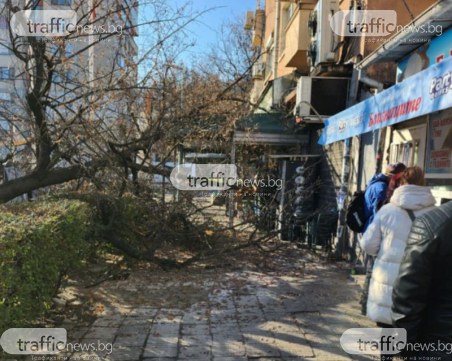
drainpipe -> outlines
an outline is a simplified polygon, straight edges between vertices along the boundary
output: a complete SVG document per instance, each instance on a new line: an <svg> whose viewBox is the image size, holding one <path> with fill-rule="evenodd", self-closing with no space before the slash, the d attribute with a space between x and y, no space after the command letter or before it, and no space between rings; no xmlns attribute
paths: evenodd
<svg viewBox="0 0 452 361"><path fill-rule="evenodd" d="M381 92L384 88L384 87L383 83L380 82L375 79L368 77L365 69L360 69L359 71L358 69L358 74L359 82L363 83L369 86L369 87L377 89L378 92Z"/></svg>
<svg viewBox="0 0 452 361"><path fill-rule="evenodd" d="M273 79L277 78L278 61L279 55L279 43L280 21L281 13L280 4L280 0L276 0L276 12L275 19L274 40L274 59L272 73L273 71Z"/></svg>

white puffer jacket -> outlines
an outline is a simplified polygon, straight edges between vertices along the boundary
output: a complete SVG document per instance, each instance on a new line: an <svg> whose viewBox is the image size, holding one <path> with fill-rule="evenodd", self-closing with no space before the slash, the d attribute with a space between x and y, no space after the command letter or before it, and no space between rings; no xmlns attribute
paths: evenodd
<svg viewBox="0 0 452 361"><path fill-rule="evenodd" d="M389 203L381 208L359 242L363 250L370 255L377 256L372 273L367 304L367 316L373 321L388 324L392 324L391 318L392 296L393 285L397 276L412 223L411 219L406 209L411 209L416 217L434 207L435 200L429 188L415 185L404 185L396 189Z"/></svg>

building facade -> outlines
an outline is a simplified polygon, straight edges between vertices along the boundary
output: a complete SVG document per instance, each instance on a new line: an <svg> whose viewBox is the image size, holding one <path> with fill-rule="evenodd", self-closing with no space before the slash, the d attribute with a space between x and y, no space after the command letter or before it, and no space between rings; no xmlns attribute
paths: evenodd
<svg viewBox="0 0 452 361"><path fill-rule="evenodd" d="M4 160L2 164L2 181L18 177L22 174L20 167L16 166L32 151L33 125L28 120L26 98L32 84L36 65L32 60L19 59L17 53L28 53L32 59L32 49L14 29L13 16L22 10L37 10L37 18L32 18L36 24L40 18L40 11L55 11L55 15L71 9L77 15L71 31L59 36L35 37L45 48L45 57L54 64L52 70L43 70L42 75L50 87L45 99L50 105L46 116L50 124L74 117L78 110L86 106L87 96L92 93L91 99L96 106L89 115L83 115L83 119L105 119L106 128L128 123L133 101L133 91L129 90L124 95L113 95L105 89L114 88L132 88L137 81L136 57L139 51L136 42L138 18L138 2L134 0L121 1L117 0L88 1L70 0L42 0L36 1L22 0L10 1L2 0L0 6L0 159ZM75 120L71 128L78 127ZM60 24L64 24L65 19L59 19ZM106 135L112 129L104 129Z"/></svg>
<svg viewBox="0 0 452 361"><path fill-rule="evenodd" d="M449 199L450 184L446 169L433 167L447 166L446 155L440 137L447 133L448 111L417 117L415 112L410 113L406 122L386 123L381 119L389 116L384 111L379 117L378 112L382 105L378 100L389 102L388 94L396 99L408 90L401 85L418 71L426 70L438 61L446 60L450 52L446 45L450 39L446 31L450 24L443 19L450 6L447 1L410 1L398 2L381 0L355 1L336 1L332 0L302 1L266 0L264 5L253 14L247 14L247 28L254 32L253 44L261 48L261 56L257 61L253 72L254 84L252 98L255 103L254 112L279 113L286 117L292 116L294 123L308 135L308 144L301 150L303 154L319 155L321 160L319 168L320 188L317 198L317 209L331 209L339 215L333 243L339 255L355 259L359 256L356 236L345 227L345 206L355 190L364 188L371 177L387 163L403 160L408 165L417 164L423 167L439 203ZM392 10L396 16L395 25L383 34L374 35L362 30L359 35L347 33L345 23L339 23L340 33L332 31L338 27L336 14L356 10ZM352 113L354 107L370 107L370 114ZM363 126L375 112L373 123L380 124L375 129ZM323 141L327 135L335 134L335 141ZM347 136L350 128L356 129L354 136ZM403 114L402 108L416 105L404 105L397 108ZM394 86L402 89L400 94L393 90ZM422 30L415 25L425 25ZM437 141L431 139L436 133Z"/></svg>

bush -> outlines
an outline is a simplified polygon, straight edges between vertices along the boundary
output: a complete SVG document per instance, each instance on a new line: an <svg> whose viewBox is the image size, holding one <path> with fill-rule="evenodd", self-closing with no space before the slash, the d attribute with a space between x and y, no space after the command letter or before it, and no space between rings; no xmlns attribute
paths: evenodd
<svg viewBox="0 0 452 361"><path fill-rule="evenodd" d="M50 308L52 299L58 288L62 275L68 270L79 265L86 258L90 251L90 244L88 237L91 227L91 211L87 204L79 201L69 200L45 201L4 206L0 207L0 330L10 327L23 327L40 317Z"/></svg>

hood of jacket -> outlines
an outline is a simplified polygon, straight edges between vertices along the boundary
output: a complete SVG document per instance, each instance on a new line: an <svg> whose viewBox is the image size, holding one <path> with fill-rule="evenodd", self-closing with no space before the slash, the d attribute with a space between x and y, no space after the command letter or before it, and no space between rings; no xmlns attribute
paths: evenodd
<svg viewBox="0 0 452 361"><path fill-rule="evenodd" d="M389 180L389 177L388 177L382 173L378 173L380 174L375 174L370 180L368 183L367 187L368 187L378 182L383 182L387 184L388 184Z"/></svg>
<svg viewBox="0 0 452 361"><path fill-rule="evenodd" d="M403 208L413 210L417 210L421 209L435 205L436 202L431 192L430 188L424 186L412 185L404 185L399 187L394 191L393 195L390 200L390 203Z"/></svg>

